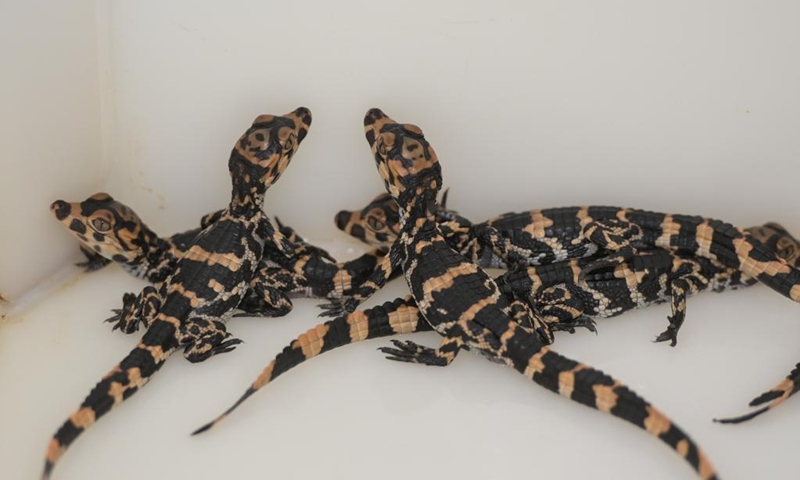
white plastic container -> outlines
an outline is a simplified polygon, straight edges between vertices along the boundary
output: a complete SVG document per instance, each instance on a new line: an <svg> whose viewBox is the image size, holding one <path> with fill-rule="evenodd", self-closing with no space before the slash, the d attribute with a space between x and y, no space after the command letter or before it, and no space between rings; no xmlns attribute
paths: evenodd
<svg viewBox="0 0 800 480"><path fill-rule="evenodd" d="M356 256L359 246L336 230L332 218L340 208L358 208L382 190L363 135L362 116L375 105L399 121L418 124L438 151L452 207L476 222L506 211L592 203L714 216L744 227L775 220L800 235L800 135L800 5L796 2L584 2L275 2L103 2L75 1L5 2L0 5L1 98L0 131L0 292L7 300L0 336L0 478L30 478L39 474L48 438L104 373L127 353L138 337L112 333L102 321L123 295L144 285L115 267L76 278L77 246L49 214L53 199L79 200L103 189L133 207L154 230L168 234L195 226L201 215L226 205L230 187L225 164L234 141L258 113L283 113L303 104L314 112L313 126L288 171L267 195L268 211L341 257ZM376 341L326 354L259 393L216 431L195 439L188 433L226 408L284 345L318 321L315 300L299 300L293 313L282 320L235 319L228 329L248 343L196 367L175 355L149 386L82 436L58 465L54 478L255 478L585 478L693 478L679 457L632 427L534 387L517 374L465 353L445 371L385 362L374 349L388 342ZM794 437L800 421L796 399L749 424L736 427L711 424L711 417L743 413L749 400L778 382L800 358L798 306L761 287L719 296L707 293L689 301L688 319L675 349L648 342L666 326L666 305L600 323L599 337L586 333L558 338L555 349L613 374L666 412L704 447L725 479L794 478ZM383 302L407 291L400 280L367 305ZM416 340L435 347L439 337L427 333ZM38 286L45 299L27 293Z"/></svg>

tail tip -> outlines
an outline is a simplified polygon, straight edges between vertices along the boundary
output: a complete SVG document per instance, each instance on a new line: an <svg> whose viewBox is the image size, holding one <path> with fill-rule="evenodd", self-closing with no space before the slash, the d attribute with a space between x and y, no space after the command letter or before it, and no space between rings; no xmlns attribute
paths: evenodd
<svg viewBox="0 0 800 480"><path fill-rule="evenodd" d="M205 432L209 430L220 420L225 417L221 417L216 420L208 423L194 431L191 435L194 436L198 435Z"/></svg>
<svg viewBox="0 0 800 480"><path fill-rule="evenodd" d="M735 417L729 418L716 418L712 420L716 423L727 424L738 424L752 419L764 413L770 408L765 407L750 413L743 415Z"/></svg>
<svg viewBox="0 0 800 480"><path fill-rule="evenodd" d="M41 480L49 480L51 474L54 467L54 463L48 460L46 460L44 468L41 476Z"/></svg>

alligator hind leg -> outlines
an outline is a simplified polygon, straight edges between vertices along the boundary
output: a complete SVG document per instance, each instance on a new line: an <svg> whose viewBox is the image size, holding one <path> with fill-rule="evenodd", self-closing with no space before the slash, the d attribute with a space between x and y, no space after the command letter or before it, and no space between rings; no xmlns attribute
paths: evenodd
<svg viewBox="0 0 800 480"><path fill-rule="evenodd" d="M156 316L161 305L161 298L157 290L152 286L146 286L137 297L130 293L123 294L123 308L112 310L114 315L106 319L105 322L114 323L112 330L118 329L124 333L129 334L136 332L141 324L148 328Z"/></svg>
<svg viewBox="0 0 800 480"><path fill-rule="evenodd" d="M667 329L656 337L655 342L659 342L670 341L670 345L674 347L677 343L677 335L684 322L686 313L686 297L701 290L709 281L692 271L669 282L670 294L670 299L672 314L668 317L669 323Z"/></svg>
<svg viewBox="0 0 800 480"><path fill-rule="evenodd" d="M574 335L576 328L584 328L597 334L595 321L584 313L584 303L564 285L556 285L540 291L533 300L534 307L552 331L566 331Z"/></svg>
<svg viewBox="0 0 800 480"><path fill-rule="evenodd" d="M280 317L289 313L293 309L293 304L285 292L292 291L297 287L297 280L293 274L279 267L263 267L253 278L248 292L238 307L243 312L234 314L234 317L252 316L259 317Z"/></svg>
<svg viewBox="0 0 800 480"><path fill-rule="evenodd" d="M87 272L92 272L100 269L112 262L112 261L81 245L80 250L86 258L86 261L76 263L75 265L83 268Z"/></svg>
<svg viewBox="0 0 800 480"><path fill-rule="evenodd" d="M392 246L388 252L380 261L369 276L361 283L349 297L332 301L326 304L318 305L324 311L317 316L324 317L328 316L335 317L345 315L355 310L359 305L384 286L394 273L400 270L401 264L400 247Z"/></svg>
<svg viewBox="0 0 800 480"><path fill-rule="evenodd" d="M666 330L657 336L654 342L661 342L670 341L670 346L674 347L677 343L677 335L685 319L686 309L686 301L687 291L689 287L685 280L680 279L673 282L671 288L671 303L672 313L668 318L669 324Z"/></svg>
<svg viewBox="0 0 800 480"><path fill-rule="evenodd" d="M438 349L423 346L411 341L402 342L397 340L392 340L392 344L397 348L385 347L381 347L377 349L381 352L387 354L387 359L395 361L423 364L433 366L447 366L454 360L460 350L463 346L463 341L457 337L445 337Z"/></svg>
<svg viewBox="0 0 800 480"><path fill-rule="evenodd" d="M583 228L583 236L591 242L610 254L587 265L583 268L579 276L579 281L583 283L588 274L599 269L618 265L632 258L636 252L634 244L644 238L641 228L636 224L621 220L609 219L605 220L588 222Z"/></svg>
<svg viewBox="0 0 800 480"><path fill-rule="evenodd" d="M531 306L526 302L519 300L515 300L510 303L507 313L513 320L532 333L537 335L544 344L552 344L554 340L553 330L546 320L532 310Z"/></svg>
<svg viewBox="0 0 800 480"><path fill-rule="evenodd" d="M184 357L192 363L202 362L214 355L228 352L234 349L236 345L242 343L240 339L230 338L231 334L227 332L223 323L219 321L205 319L196 317L189 320L181 329L181 344L186 345L184 352Z"/></svg>

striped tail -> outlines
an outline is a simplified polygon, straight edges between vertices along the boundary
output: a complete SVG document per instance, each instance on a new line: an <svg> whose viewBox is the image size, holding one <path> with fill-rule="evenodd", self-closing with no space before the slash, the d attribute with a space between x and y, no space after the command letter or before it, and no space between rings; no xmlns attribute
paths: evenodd
<svg viewBox="0 0 800 480"><path fill-rule="evenodd" d="M648 432L668 445L685 459L703 480L714 480L718 478L707 456L691 438L665 415L618 381L598 370L567 358L541 345L538 339L532 338L528 340L514 341L517 352L509 352L513 358L526 359L514 364L514 368L527 377L545 388L577 402L618 417ZM514 336L521 335L518 328ZM527 336L534 337L530 334L522 333Z"/></svg>
<svg viewBox="0 0 800 480"><path fill-rule="evenodd" d="M789 375L775 387L759 396L749 403L750 407L758 407L766 403L767 405L760 408L750 413L742 415L737 417L721 419L714 419L715 422L726 424L734 424L741 423L756 417L776 407L800 390L800 363L798 363Z"/></svg>
<svg viewBox="0 0 800 480"><path fill-rule="evenodd" d="M113 408L119 405L145 385L176 347L173 335L165 341L163 337L151 328L138 345L95 386L80 406L58 430L48 444L42 480L48 480L56 463L77 437ZM151 339L160 341L147 341Z"/></svg>
<svg viewBox="0 0 800 480"><path fill-rule="evenodd" d="M213 421L196 430L193 435L204 432L217 425L254 393L282 374L302 363L323 353L345 345L370 339L408 333L432 330L420 313L411 295L369 309L356 311L315 326L299 336L274 359L234 405Z"/></svg>

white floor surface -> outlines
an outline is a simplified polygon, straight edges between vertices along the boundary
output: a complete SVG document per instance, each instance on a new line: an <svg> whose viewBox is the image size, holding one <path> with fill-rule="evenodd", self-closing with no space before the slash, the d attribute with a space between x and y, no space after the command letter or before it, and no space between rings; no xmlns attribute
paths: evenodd
<svg viewBox="0 0 800 480"><path fill-rule="evenodd" d="M574 403L538 387L507 367L493 364L467 351L445 370L385 361L375 348L388 344L387 338L347 346L310 360L260 391L216 429L196 438L188 434L227 408L285 345L318 321L318 300L300 299L291 315L275 319L237 318L228 323L229 331L246 342L232 352L193 366L176 353L148 385L82 435L58 463L53 479L208 479L237 478L410 480L415 478L662 479L694 478L691 469L672 451L647 434L615 418ZM746 290L716 294L707 292L689 301L687 320L676 348L650 342L667 324L668 307L664 305L599 322L599 336L584 331L558 336L554 349L614 375L668 414L707 450L723 479L797 479L795 430L800 428L800 396L748 424L733 426L713 424L712 417L746 413L748 400L777 383L800 359L800 307L759 285ZM119 302L123 292L139 290L144 284L115 266L79 277L24 314L0 324L0 479L36 479L40 474L48 439L102 376L131 349L140 336L113 332L102 321ZM374 305L408 292L403 280L396 280L366 305ZM436 333L416 334L415 341L431 346L439 345Z"/></svg>

